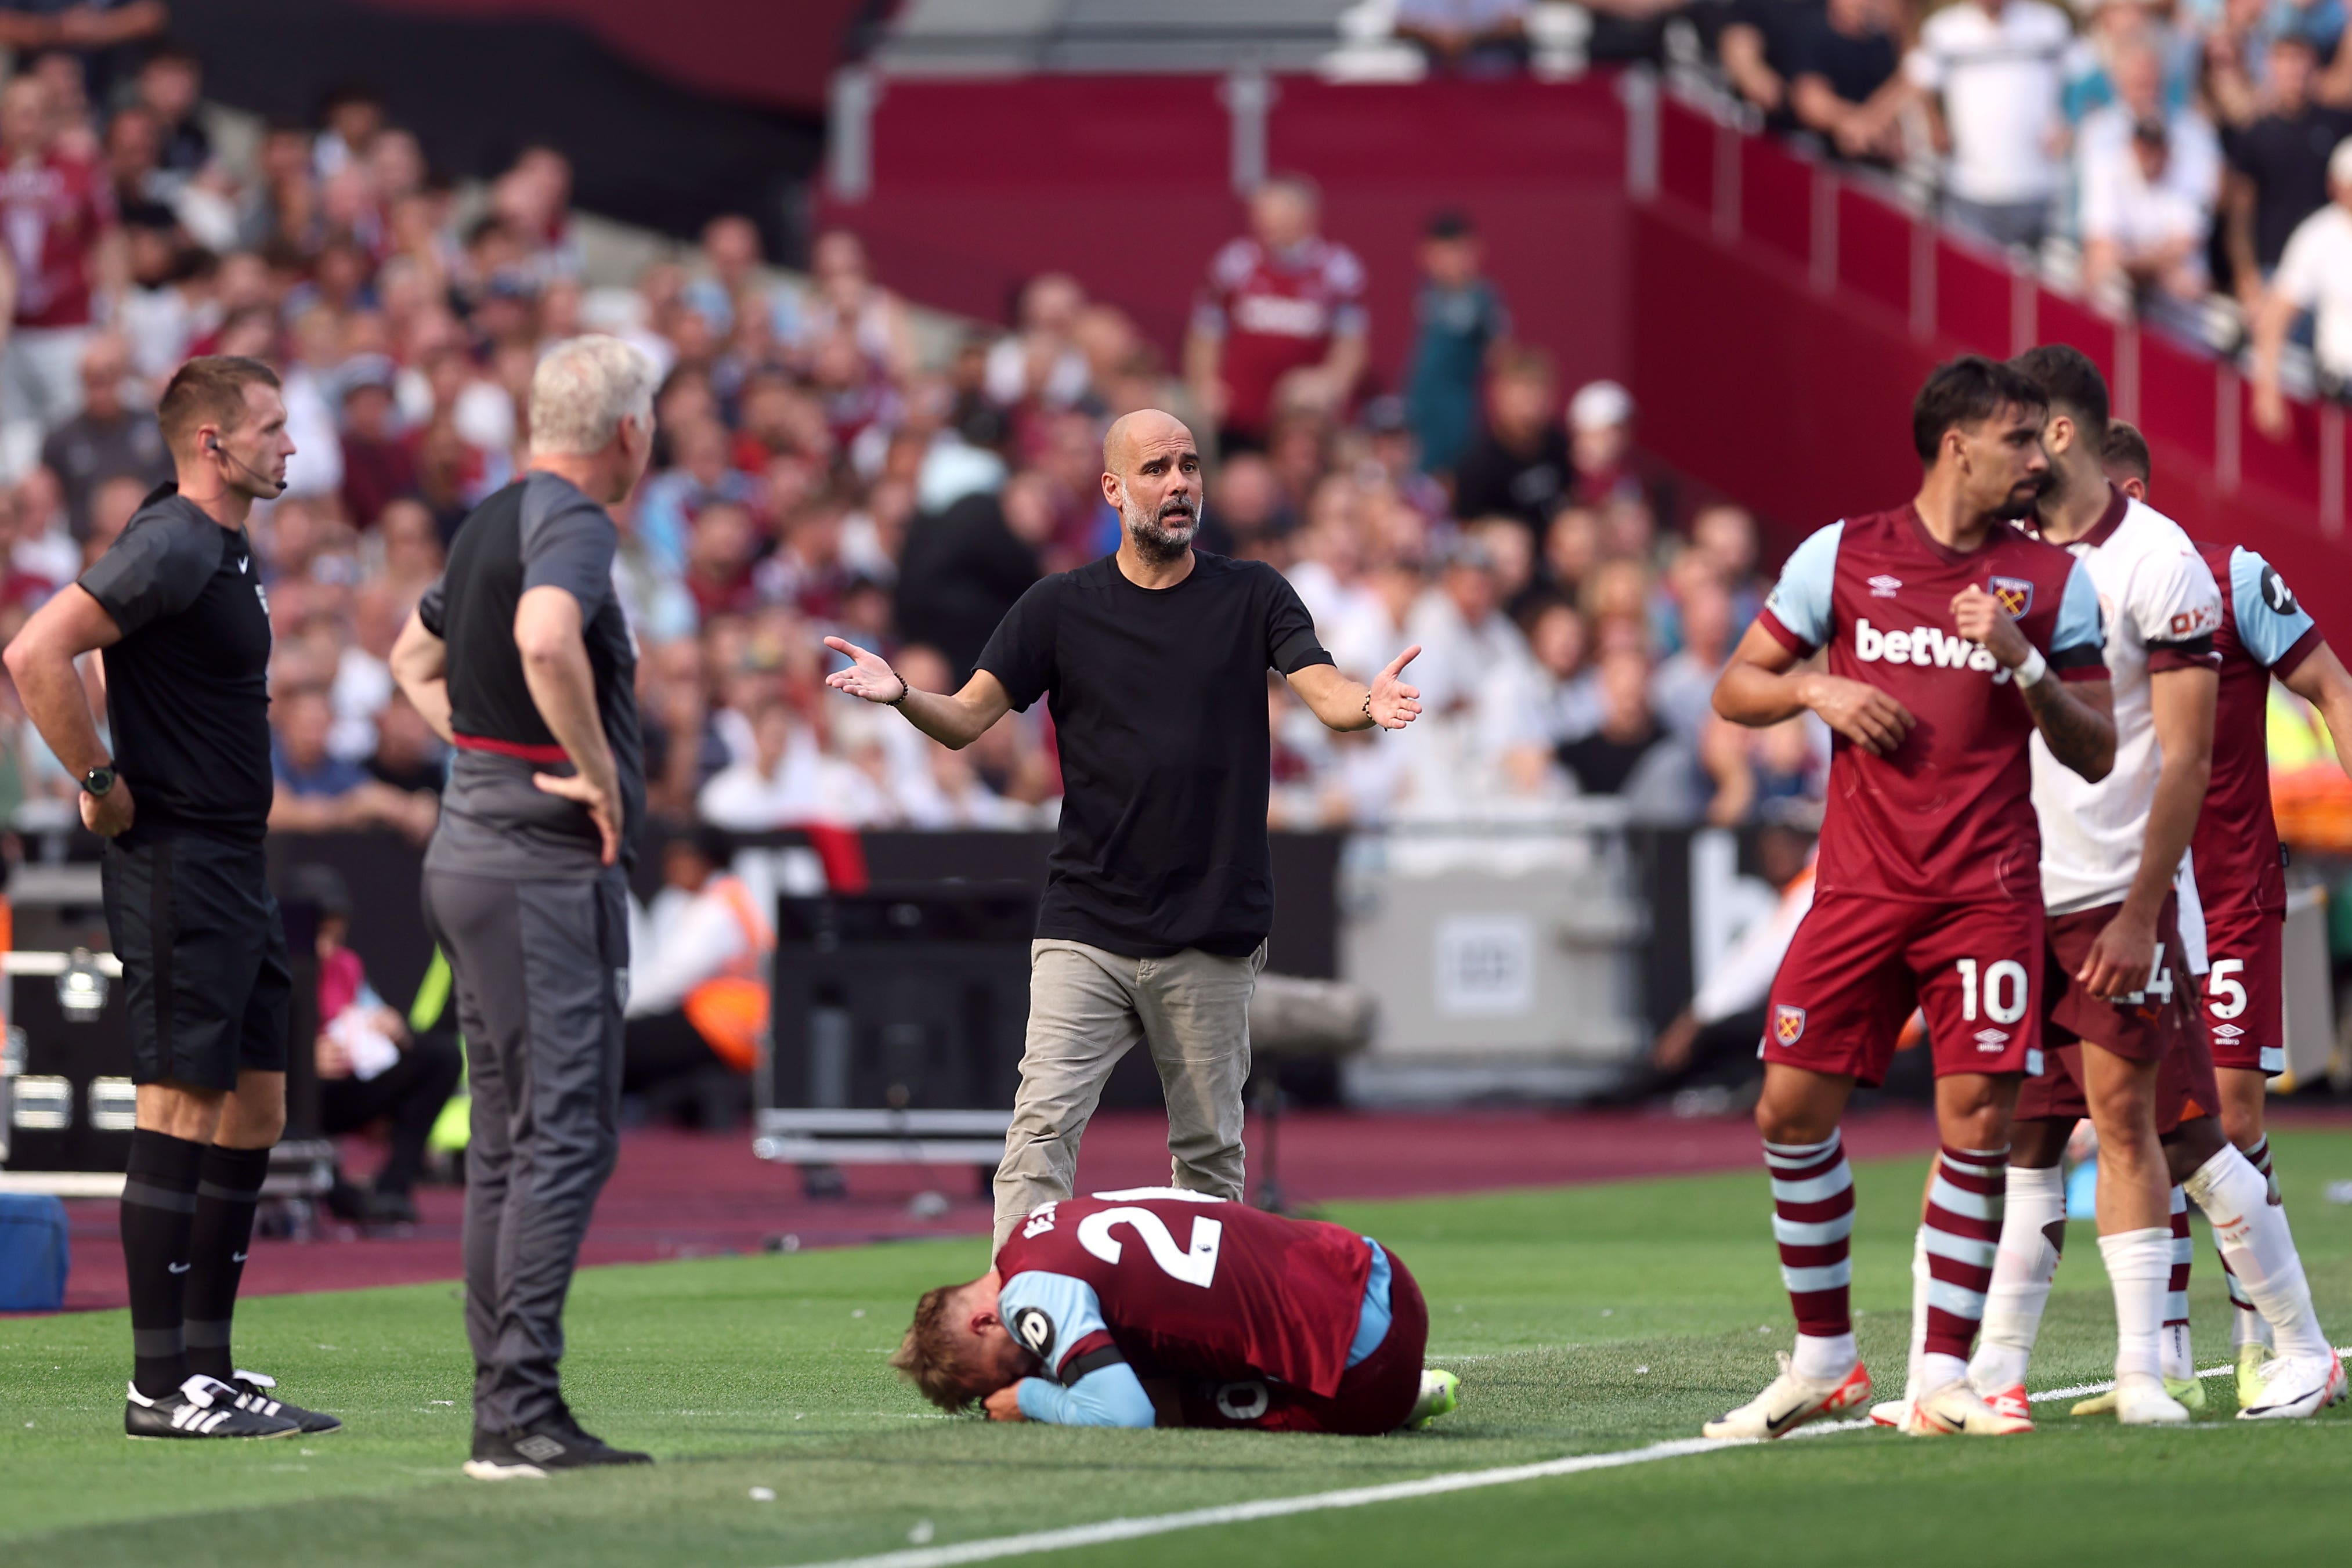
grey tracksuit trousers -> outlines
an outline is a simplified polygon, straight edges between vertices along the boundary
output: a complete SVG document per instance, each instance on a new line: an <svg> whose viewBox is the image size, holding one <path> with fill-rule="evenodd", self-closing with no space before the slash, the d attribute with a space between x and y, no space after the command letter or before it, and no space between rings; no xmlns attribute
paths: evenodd
<svg viewBox="0 0 2352 1568"><path fill-rule="evenodd" d="M625 879L616 868L591 879L535 881L427 870L423 884L427 923L451 962L472 1098L464 1239L467 1327L476 1364L476 1426L499 1431L530 1425L561 1409L557 1367L563 1349L561 1316L592 1208L616 1159L628 941Z"/></svg>

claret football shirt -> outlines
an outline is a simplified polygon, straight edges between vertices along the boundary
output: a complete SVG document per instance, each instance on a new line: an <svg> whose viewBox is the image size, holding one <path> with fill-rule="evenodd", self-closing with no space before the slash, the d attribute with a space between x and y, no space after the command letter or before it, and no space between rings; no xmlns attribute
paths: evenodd
<svg viewBox="0 0 2352 1568"><path fill-rule="evenodd" d="M1983 588L2003 604L2059 679L2105 680L2099 605L2088 574L2063 552L2008 528L1997 529L1972 552L1953 551L1933 539L1911 506L1837 522L1810 536L1790 557L1759 621L1768 632L1801 658L1826 647L1829 673L1877 687L1902 703L1916 721L1901 746L1885 758L1835 737L1816 891L1935 902L2022 901L2040 898L2041 842L2032 801L2031 715L2011 676L1981 646L1957 637L1949 601L1970 584Z"/></svg>
<svg viewBox="0 0 2352 1568"><path fill-rule="evenodd" d="M2207 911L2251 908L2277 914L2285 909L2285 881L2269 790L2266 726L2271 679L2290 676L2325 639L2291 589L2262 555L2242 547L2207 543L2197 548L2221 589L2221 620L2212 642L2221 664L2210 784L2191 845L2198 890Z"/></svg>

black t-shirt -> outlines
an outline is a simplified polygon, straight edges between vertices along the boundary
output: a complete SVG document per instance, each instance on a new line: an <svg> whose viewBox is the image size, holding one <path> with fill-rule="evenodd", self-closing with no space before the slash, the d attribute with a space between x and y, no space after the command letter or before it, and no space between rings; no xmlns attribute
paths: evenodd
<svg viewBox="0 0 2352 1568"><path fill-rule="evenodd" d="M2268 114L2241 131L2225 132L2224 146L2231 164L2253 181L2256 195L2253 223L2257 263L2265 269L2276 267L2296 226L2329 201L2326 164L2335 147L2352 132L2352 110L2312 105L2294 120Z"/></svg>
<svg viewBox="0 0 2352 1568"><path fill-rule="evenodd" d="M1532 451L1517 451L1502 444L1489 431L1479 436L1456 468L1454 514L1469 521L1493 515L1518 517L1540 534L1567 489L1571 469L1567 437L1556 424L1548 424Z"/></svg>
<svg viewBox="0 0 2352 1568"><path fill-rule="evenodd" d="M1842 32L1831 26L1825 16L1815 16L1802 27L1792 55L1791 78L1811 75L1822 77L1837 97L1848 103L1865 102L1895 74L1899 62L1898 46L1889 34L1874 31L1856 35Z"/></svg>
<svg viewBox="0 0 2352 1568"><path fill-rule="evenodd" d="M623 803L622 862L630 864L645 810L643 749L635 695L635 646L611 581L618 531L606 510L558 475L534 470L485 500L457 532L443 578L427 590L418 607L424 627L445 640L452 727L459 740L426 863L435 869L545 879L595 877L601 870L601 840L585 808L536 788L532 774L571 767L530 694L513 630L519 600L530 588L551 584L578 601L602 726L614 759Z"/></svg>
<svg viewBox="0 0 2352 1568"><path fill-rule="evenodd" d="M1619 795L1650 751L1669 738L1664 730L1654 722L1644 736L1630 741L1615 739L1600 731L1558 745L1555 755L1575 776L1580 791L1590 795Z"/></svg>
<svg viewBox="0 0 2352 1568"><path fill-rule="evenodd" d="M1789 85L1800 72L1801 45L1811 27L1823 18L1826 0L1736 0L1727 21L1754 26L1763 37L1765 63ZM1784 91L1782 105L1767 117L1768 127L1780 130L1790 129L1797 123Z"/></svg>
<svg viewBox="0 0 2352 1568"><path fill-rule="evenodd" d="M245 530L224 528L167 483L151 495L110 548L79 581L121 628L122 639L103 651L110 737L119 774L131 785L135 837L151 829L184 828L256 845L263 839L274 795L267 682L271 635L268 605Z"/></svg>
<svg viewBox="0 0 2352 1568"><path fill-rule="evenodd" d="M1311 617L1290 585L1272 566L1194 551L1192 572L1172 588L1146 590L1127 579L1113 555L1035 583L1007 613L978 660L1023 710L1049 690L1065 786L1058 837L1038 918L1038 937L1077 941L1131 957L1160 957L1192 947L1231 957L1250 954L1270 931L1274 900L1266 825L1270 767L1265 674L1333 662L1318 644Z"/></svg>

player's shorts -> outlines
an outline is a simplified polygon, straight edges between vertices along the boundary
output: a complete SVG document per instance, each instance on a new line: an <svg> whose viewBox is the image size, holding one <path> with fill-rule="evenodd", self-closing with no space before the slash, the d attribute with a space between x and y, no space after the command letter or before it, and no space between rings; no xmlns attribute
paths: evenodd
<svg viewBox="0 0 2352 1568"><path fill-rule="evenodd" d="M1906 1020L1916 1006L1926 1016L1937 1077L1963 1073L2015 1074L2038 1070L2041 1042L2042 913L2038 902L1935 903L1844 894L1819 895L1795 933L1772 985L1759 1055L1767 1064L1782 1063L1826 1074L1852 1076L1864 1087L1882 1083Z"/></svg>
<svg viewBox="0 0 2352 1568"><path fill-rule="evenodd" d="M2142 1062L2161 1060L2187 1025L2189 978L2183 962L2175 897L2168 893L2157 921L2158 958L2147 989L2130 1000L2116 1002L2095 996L2074 979L2087 959L2096 939L2122 907L2119 903L2047 916L2044 1045L2050 1048L2087 1039L2121 1057Z"/></svg>
<svg viewBox="0 0 2352 1568"><path fill-rule="evenodd" d="M2184 1121L2211 1114L2219 1104L2210 1057L2190 1015L2189 978L2181 963L2175 907L2168 897L2158 919L2159 960L2148 987L2137 1001L2110 1002L2093 996L2072 978L2082 966L2095 938L2121 906L2112 905L2049 917L2049 1016L2044 1031L2045 1069L2022 1084L2014 1117L2021 1120L2077 1120L2088 1115L2080 1042L2087 1040L2129 1059L2159 1063L2155 1109L2158 1131L2168 1135Z"/></svg>
<svg viewBox="0 0 2352 1568"><path fill-rule="evenodd" d="M1426 1304L1410 1271L1393 1251L1385 1249L1391 1267L1390 1297L1391 1319L1388 1332L1370 1356L1345 1372L1335 1394L1326 1399L1302 1388L1257 1378L1221 1383L1186 1381L1180 1389L1184 1426L1370 1436L1397 1431L1410 1415L1419 1393L1429 1325Z"/></svg>
<svg viewBox="0 0 2352 1568"><path fill-rule="evenodd" d="M143 834L107 842L101 868L104 908L113 951L122 965L136 1083L168 1081L197 1088L234 1091L241 1070L285 1071L292 977L278 904L268 889L264 849L192 832Z"/></svg>
<svg viewBox="0 0 2352 1568"><path fill-rule="evenodd" d="M2283 1004L2284 918L2282 911L2244 909L2223 911L2208 909L2205 913L2210 969L2204 985L2200 1032L2209 1046L2214 1067L2277 1074L2285 1070Z"/></svg>

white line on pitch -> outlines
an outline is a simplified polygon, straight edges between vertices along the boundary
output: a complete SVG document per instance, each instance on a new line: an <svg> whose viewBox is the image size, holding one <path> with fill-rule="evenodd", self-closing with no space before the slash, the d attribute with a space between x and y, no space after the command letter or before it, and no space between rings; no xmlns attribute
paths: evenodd
<svg viewBox="0 0 2352 1568"><path fill-rule="evenodd" d="M1408 1500L1756 1446L1756 1440L1722 1441L1701 1437L1664 1441L1633 1449L1581 1455L1520 1466L1449 1473L1411 1481L1206 1508L1163 1515L1126 1519L933 1547L917 1548L809 1565L805 1568L945 1568L1011 1556L1108 1543L1188 1530ZM1821 1435L1868 1426L1867 1420L1803 1427L1790 1436Z"/></svg>
<svg viewBox="0 0 2352 1568"><path fill-rule="evenodd" d="M2087 1396L2108 1392L2115 1386L2114 1380L2109 1380L2033 1393L2028 1396L2032 1403L2042 1403ZM2214 1367L2199 1371L2196 1374L2200 1380L2233 1374L2235 1368L2233 1364ZM2336 1347L2339 1355L2352 1356L2352 1346Z"/></svg>

